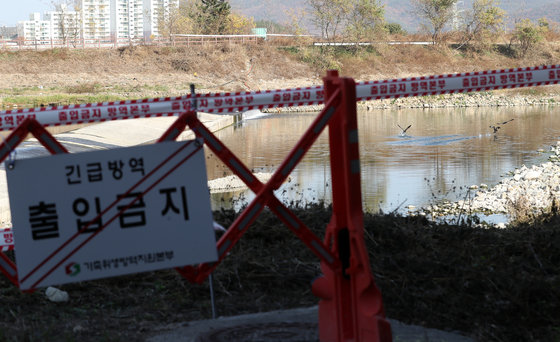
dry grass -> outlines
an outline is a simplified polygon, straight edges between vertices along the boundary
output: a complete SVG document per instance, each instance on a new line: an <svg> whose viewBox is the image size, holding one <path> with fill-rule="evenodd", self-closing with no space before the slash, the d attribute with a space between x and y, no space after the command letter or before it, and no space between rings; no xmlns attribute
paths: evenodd
<svg viewBox="0 0 560 342"><path fill-rule="evenodd" d="M384 304L388 317L407 323L448 330L462 331L480 341L558 341L560 324L557 308L560 297L560 222L557 217L538 225L525 225L504 229L480 229L463 226L433 225L423 219L372 215L364 217L365 239L375 280L382 292ZM71 300L66 303L52 303L45 299L43 293L22 294L4 278L0 276L0 341L42 341L46 340L91 341L140 341L163 325L212 317L207 282L200 285L188 283L172 270L168 270L65 285L62 289L69 292ZM274 215L265 210L213 274L218 316L222 316L316 305L318 300L311 294L310 285L313 279L320 274L319 261ZM293 210L318 236L322 236L331 216L330 208L311 206ZM227 227L237 215L230 211L214 212L214 218Z"/></svg>

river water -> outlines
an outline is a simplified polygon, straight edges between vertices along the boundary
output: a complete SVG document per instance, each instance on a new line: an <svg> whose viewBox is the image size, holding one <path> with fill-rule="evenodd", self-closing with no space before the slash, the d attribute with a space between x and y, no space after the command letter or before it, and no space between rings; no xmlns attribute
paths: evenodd
<svg viewBox="0 0 560 342"><path fill-rule="evenodd" d="M560 135L560 107L551 106L493 107L476 108L379 110L358 112L358 120L361 167L363 208L371 212L404 212L408 205L420 207L445 199L455 200L473 196L467 190L469 186L484 183L490 186L495 185L508 172L524 164L528 166L545 162L551 145L556 143ZM273 114L244 120L236 126L215 133L253 172L274 172L314 119L318 113L299 113L295 114ZM277 197L287 204L323 201L331 202L331 186L328 141L328 134L326 129L290 176L289 180L276 193ZM239 208L255 197L249 189L232 192L212 193L212 208ZM232 173L207 150L207 163L209 180L227 176ZM507 121L494 135L491 125ZM412 125L403 137L398 125L404 128ZM546 153L539 153L538 149L544 149Z"/></svg>

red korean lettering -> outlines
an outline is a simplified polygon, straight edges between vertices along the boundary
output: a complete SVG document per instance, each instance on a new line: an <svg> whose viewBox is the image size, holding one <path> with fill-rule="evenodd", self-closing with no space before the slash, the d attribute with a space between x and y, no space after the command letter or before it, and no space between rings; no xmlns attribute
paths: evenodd
<svg viewBox="0 0 560 342"><path fill-rule="evenodd" d="M470 82L468 78L463 78L462 81L462 86L465 87L470 87Z"/></svg>
<svg viewBox="0 0 560 342"><path fill-rule="evenodd" d="M215 99L214 102L214 106L217 107L221 107L223 104L223 100L221 99Z"/></svg>
<svg viewBox="0 0 560 342"><path fill-rule="evenodd" d="M509 81L515 83L516 81L516 75L514 74L509 74Z"/></svg>
<svg viewBox="0 0 560 342"><path fill-rule="evenodd" d="M93 109L92 112L92 117L95 118L100 118L101 116L101 110L99 109Z"/></svg>
<svg viewBox="0 0 560 342"><path fill-rule="evenodd" d="M287 102L291 100L291 94L289 93L284 93L282 96L282 100L285 102Z"/></svg>
<svg viewBox="0 0 560 342"><path fill-rule="evenodd" d="M550 70L552 71L549 71L549 79L556 79L556 74L554 70Z"/></svg>
<svg viewBox="0 0 560 342"><path fill-rule="evenodd" d="M479 81L478 77L472 77L470 80L472 88L473 87L477 87L479 82L477 81Z"/></svg>
<svg viewBox="0 0 560 342"><path fill-rule="evenodd" d="M371 88L370 93L372 95L377 95L379 92L379 90L377 86L375 85L374 84Z"/></svg>
<svg viewBox="0 0 560 342"><path fill-rule="evenodd" d="M88 109L85 109L81 110L81 118L82 120L86 120L90 118L90 111Z"/></svg>
<svg viewBox="0 0 560 342"><path fill-rule="evenodd" d="M485 76L481 76L480 79L480 86L486 86L487 84L487 77Z"/></svg>
<svg viewBox="0 0 560 342"><path fill-rule="evenodd" d="M177 111L181 110L181 104L178 102L173 102L172 105L172 109L173 111Z"/></svg>
<svg viewBox="0 0 560 342"><path fill-rule="evenodd" d="M419 90L418 86L419 86L417 82L412 82L411 85L411 89L413 92L417 92Z"/></svg>
<svg viewBox="0 0 560 342"><path fill-rule="evenodd" d="M242 100L244 100L243 97L236 97L235 100L235 104L238 105L242 105L244 101Z"/></svg>
<svg viewBox="0 0 560 342"><path fill-rule="evenodd" d="M150 105L148 104L143 104L145 105L141 105L141 111L145 114L147 114L150 110Z"/></svg>
<svg viewBox="0 0 560 342"><path fill-rule="evenodd" d="M25 115L17 115L16 118L16 124L18 125L22 123L25 119L26 118Z"/></svg>
<svg viewBox="0 0 560 342"><path fill-rule="evenodd" d="M324 97L324 91L322 90L317 90L316 92L316 96L317 100L322 100Z"/></svg>
<svg viewBox="0 0 560 342"><path fill-rule="evenodd" d="M281 100L281 95L277 93L276 92L273 96L273 102L280 102Z"/></svg>
<svg viewBox="0 0 560 342"><path fill-rule="evenodd" d="M384 85L380 85L380 94L387 94L388 89L387 85L383 84Z"/></svg>
<svg viewBox="0 0 560 342"><path fill-rule="evenodd" d="M111 117L115 117L117 114L117 108L115 107L109 107L107 108L108 114L108 116Z"/></svg>
<svg viewBox="0 0 560 342"><path fill-rule="evenodd" d="M489 76L488 80L488 84L491 85L497 84L496 83L496 78L493 74L492 76Z"/></svg>
<svg viewBox="0 0 560 342"><path fill-rule="evenodd" d="M7 116L6 118L5 116L5 121L7 125L12 126L14 125L14 117L12 116Z"/></svg>
<svg viewBox="0 0 560 342"><path fill-rule="evenodd" d="M294 102L296 102L300 100L301 98L301 93L299 92L295 92L294 94L293 92L292 98Z"/></svg>
<svg viewBox="0 0 560 342"><path fill-rule="evenodd" d="M121 106L117 109L119 109L119 114L124 115L128 115L128 107L124 106Z"/></svg>
<svg viewBox="0 0 560 342"><path fill-rule="evenodd" d="M231 106L233 105L233 98L226 98L224 101L226 105Z"/></svg>
<svg viewBox="0 0 560 342"><path fill-rule="evenodd" d="M138 115L139 113L139 107L136 105L132 105L130 108L130 114L133 115Z"/></svg>
<svg viewBox="0 0 560 342"><path fill-rule="evenodd" d="M394 94L396 93L397 89L397 88L396 84L390 84L389 89L389 93Z"/></svg>
<svg viewBox="0 0 560 342"><path fill-rule="evenodd" d="M517 76L517 82L524 82L524 73L518 73Z"/></svg>
<svg viewBox="0 0 560 342"><path fill-rule="evenodd" d="M437 86L437 82L435 80L431 80L430 82L429 80L429 89L432 90L436 90Z"/></svg>
<svg viewBox="0 0 560 342"><path fill-rule="evenodd" d="M201 107L208 107L208 100L206 99L200 99L198 103L198 106Z"/></svg>
<svg viewBox="0 0 560 342"><path fill-rule="evenodd" d="M502 84L506 84L508 82L508 78L507 75L500 75L500 83Z"/></svg>
<svg viewBox="0 0 560 342"><path fill-rule="evenodd" d="M529 83L532 80L533 76L531 72L527 72L526 74L525 72L525 78ZM556 72L560 74L560 70L556 70L558 71Z"/></svg>
<svg viewBox="0 0 560 342"><path fill-rule="evenodd" d="M398 91L401 92L406 92L406 84L404 83L400 83L398 87Z"/></svg>
<svg viewBox="0 0 560 342"><path fill-rule="evenodd" d="M426 81L422 81L421 83L420 81L420 88L425 91L429 90L428 89L428 83Z"/></svg>
<svg viewBox="0 0 560 342"><path fill-rule="evenodd" d="M246 96L245 98L245 102L246 104L250 104L253 103L254 99L254 97L252 96Z"/></svg>
<svg viewBox="0 0 560 342"><path fill-rule="evenodd" d="M68 112L70 113L69 114L70 120L79 120L79 112L76 110L72 110Z"/></svg>

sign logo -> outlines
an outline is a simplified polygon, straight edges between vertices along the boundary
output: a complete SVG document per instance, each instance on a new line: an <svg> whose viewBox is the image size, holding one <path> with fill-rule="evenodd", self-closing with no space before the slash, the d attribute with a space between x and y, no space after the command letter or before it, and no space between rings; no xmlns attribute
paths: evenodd
<svg viewBox="0 0 560 342"><path fill-rule="evenodd" d="M80 273L81 269L80 268L80 264L73 262L72 262L67 265L66 264L65 270L66 274L70 276L75 276Z"/></svg>

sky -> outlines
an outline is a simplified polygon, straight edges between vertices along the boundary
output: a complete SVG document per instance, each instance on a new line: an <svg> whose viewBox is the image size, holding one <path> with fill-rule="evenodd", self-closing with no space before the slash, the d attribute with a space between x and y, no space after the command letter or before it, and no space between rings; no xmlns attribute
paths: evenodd
<svg viewBox="0 0 560 342"><path fill-rule="evenodd" d="M0 0L0 26L16 26L17 22L29 19L29 15L33 12L37 12L41 13L41 17L43 17L44 12L52 10L51 0Z"/></svg>

